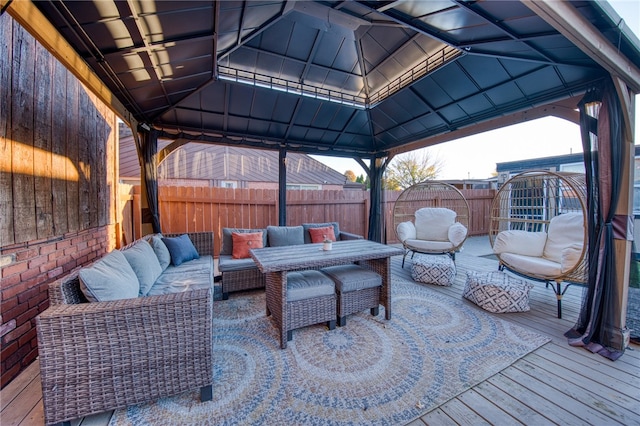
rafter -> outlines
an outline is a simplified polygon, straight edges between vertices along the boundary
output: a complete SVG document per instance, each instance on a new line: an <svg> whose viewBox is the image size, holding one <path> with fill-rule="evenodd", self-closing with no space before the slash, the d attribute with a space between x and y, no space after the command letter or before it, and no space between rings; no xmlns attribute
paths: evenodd
<svg viewBox="0 0 640 426"><path fill-rule="evenodd" d="M488 24L498 29L505 34L511 39L525 44L526 46L534 51L544 59L552 63L556 60L550 57L543 52L532 43L527 40L524 40L510 30L502 23L493 19L485 13L472 5L466 2L458 0L454 0L457 5L462 8L469 11L482 19Z"/></svg>

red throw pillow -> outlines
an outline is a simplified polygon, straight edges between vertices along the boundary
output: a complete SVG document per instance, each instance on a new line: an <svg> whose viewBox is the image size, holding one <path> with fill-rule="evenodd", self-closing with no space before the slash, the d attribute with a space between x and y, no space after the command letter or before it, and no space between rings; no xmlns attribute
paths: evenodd
<svg viewBox="0 0 640 426"><path fill-rule="evenodd" d="M308 229L311 239L312 243L319 243L324 242L325 239L328 239L332 241L337 241L334 232L334 226L329 226L327 227L322 227L310 228Z"/></svg>
<svg viewBox="0 0 640 426"><path fill-rule="evenodd" d="M236 259L249 258L249 250L253 248L263 248L263 231L252 233L242 233L232 232L232 243L233 247L232 252L232 258Z"/></svg>

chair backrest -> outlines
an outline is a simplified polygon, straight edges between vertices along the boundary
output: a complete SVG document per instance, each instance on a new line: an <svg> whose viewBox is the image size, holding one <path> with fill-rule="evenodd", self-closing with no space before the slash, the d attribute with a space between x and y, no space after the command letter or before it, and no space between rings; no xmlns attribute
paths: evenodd
<svg viewBox="0 0 640 426"><path fill-rule="evenodd" d="M418 209L415 213L416 238L421 240L440 241L448 241L448 233L450 226L455 223L456 216L456 212L447 208L433 208L429 207Z"/></svg>
<svg viewBox="0 0 640 426"><path fill-rule="evenodd" d="M585 238L584 217L582 213L574 212L570 212L553 217L550 221L548 226L547 237L543 253L543 257L553 260L561 263L562 251L566 248L576 244L582 246L584 243Z"/></svg>

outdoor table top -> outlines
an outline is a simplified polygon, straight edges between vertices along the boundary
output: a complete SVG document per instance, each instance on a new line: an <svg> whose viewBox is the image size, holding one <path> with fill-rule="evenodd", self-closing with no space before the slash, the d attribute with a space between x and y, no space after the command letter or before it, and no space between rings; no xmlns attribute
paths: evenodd
<svg viewBox="0 0 640 426"><path fill-rule="evenodd" d="M256 263L261 272L265 273L281 271L287 271L336 265L364 260L380 259L403 254L403 249L367 240L355 240L338 241L332 243L332 250L324 251L322 243L315 243L289 246L269 247L250 250L250 255Z"/></svg>

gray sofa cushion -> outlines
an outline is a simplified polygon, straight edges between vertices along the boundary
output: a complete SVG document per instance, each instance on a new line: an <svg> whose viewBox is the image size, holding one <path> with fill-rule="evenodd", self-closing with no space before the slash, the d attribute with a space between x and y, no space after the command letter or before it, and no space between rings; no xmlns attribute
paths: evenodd
<svg viewBox="0 0 640 426"><path fill-rule="evenodd" d="M233 249L232 233L235 232L241 233L254 232L263 232L263 247L267 247L267 233L266 229L256 229L234 228L222 228L222 243L220 251L220 255L232 255Z"/></svg>
<svg viewBox="0 0 640 426"><path fill-rule="evenodd" d="M301 226L267 226L268 244L271 247L283 246L300 245L304 244L304 228Z"/></svg>
<svg viewBox="0 0 640 426"><path fill-rule="evenodd" d="M337 291L343 293L376 287L382 285L382 279L380 275L373 271L354 264L347 265L341 265L324 268L321 271L331 277L335 283Z"/></svg>
<svg viewBox="0 0 640 426"><path fill-rule="evenodd" d="M226 272L239 271L253 268L257 270L257 266L252 258L242 259L233 259L231 255L224 255L220 254L218 262L218 269L222 272Z"/></svg>
<svg viewBox="0 0 640 426"><path fill-rule="evenodd" d="M335 293L335 287L334 283L328 276L317 270L303 270L305 271L289 272L287 275L287 302L291 302L323 296L331 295Z"/></svg>
<svg viewBox="0 0 640 426"><path fill-rule="evenodd" d="M114 250L90 266L82 268L79 272L79 278L81 289L86 298L91 302L96 302L135 298L138 297L140 286L138 278L125 257L119 250Z"/></svg>
<svg viewBox="0 0 640 426"><path fill-rule="evenodd" d="M157 279L163 271L154 250L148 242L144 240L139 240L130 247L122 251L122 253L130 265L137 277L140 285L139 292L140 297L146 295Z"/></svg>
<svg viewBox="0 0 640 426"><path fill-rule="evenodd" d="M147 296L159 295L175 293L193 290L211 288L212 279L211 274L202 271L197 273L183 274L179 275L173 274L165 274L161 275L149 292Z"/></svg>
<svg viewBox="0 0 640 426"><path fill-rule="evenodd" d="M185 262L178 266L170 266L164 271L162 275L166 275L185 274L201 272L205 271L213 271L213 259L211 255L204 255L196 259L186 262Z"/></svg>
<svg viewBox="0 0 640 426"><path fill-rule="evenodd" d="M214 266L213 257L209 255L205 255L196 259L183 263L178 266L170 266L160 275L147 295L149 296L174 293L211 287L213 282L213 274Z"/></svg>
<svg viewBox="0 0 640 426"><path fill-rule="evenodd" d="M327 223L303 223L302 226L304 230L304 243L312 243L311 237L308 231L309 228L314 228L332 226L334 227L334 233L336 240L340 240L340 235L339 224L336 222L331 222Z"/></svg>
<svg viewBox="0 0 640 426"><path fill-rule="evenodd" d="M170 265L171 261L171 257L169 252L166 246L162 240L162 234L156 234L151 236L147 240L153 249L157 257L162 270L164 270Z"/></svg>

